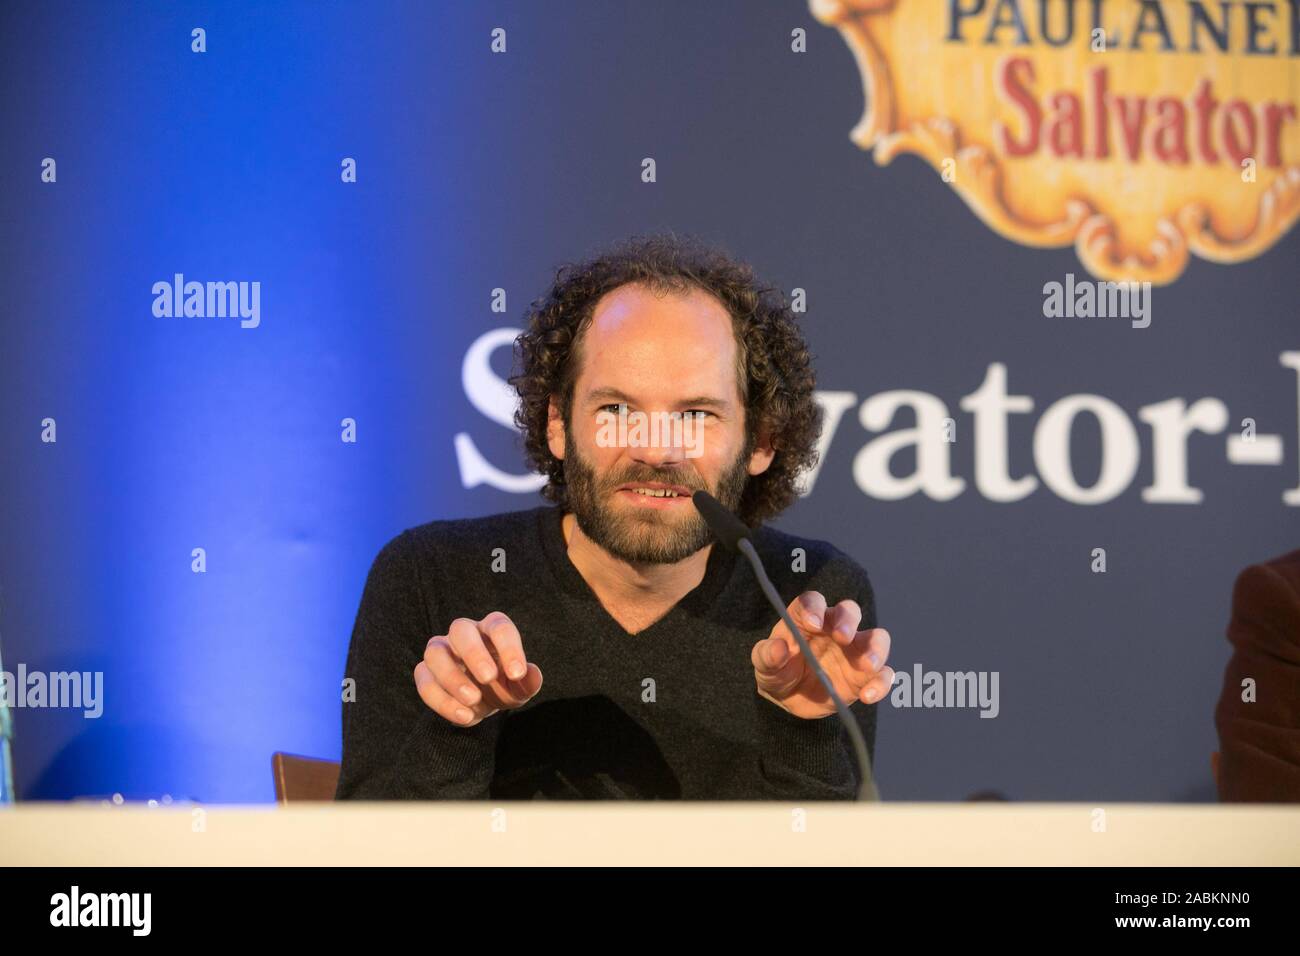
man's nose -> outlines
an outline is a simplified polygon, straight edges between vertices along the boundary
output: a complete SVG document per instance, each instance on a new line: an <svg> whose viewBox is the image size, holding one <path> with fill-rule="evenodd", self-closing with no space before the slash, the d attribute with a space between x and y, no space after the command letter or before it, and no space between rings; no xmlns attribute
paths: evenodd
<svg viewBox="0 0 1300 956"><path fill-rule="evenodd" d="M686 458L685 443L679 433L681 429L674 429L669 416L664 416L659 419L657 428L649 428L646 441L629 447L630 456L637 461L655 467L670 467L683 464Z"/></svg>

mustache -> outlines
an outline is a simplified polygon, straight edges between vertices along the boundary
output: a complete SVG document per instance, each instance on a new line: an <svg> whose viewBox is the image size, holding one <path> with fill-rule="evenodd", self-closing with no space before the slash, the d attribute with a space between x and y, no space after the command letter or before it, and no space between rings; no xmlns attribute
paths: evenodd
<svg viewBox="0 0 1300 956"><path fill-rule="evenodd" d="M677 471L634 471L611 477L604 482L605 487L612 489L617 488L624 484L631 483L659 482L665 484L680 485L694 491L699 490L710 491L709 487L696 474L689 474Z"/></svg>

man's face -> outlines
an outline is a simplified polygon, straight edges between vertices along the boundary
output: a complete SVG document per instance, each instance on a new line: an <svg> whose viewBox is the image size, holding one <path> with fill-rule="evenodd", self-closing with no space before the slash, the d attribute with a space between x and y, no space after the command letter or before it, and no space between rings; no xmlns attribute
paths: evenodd
<svg viewBox="0 0 1300 956"><path fill-rule="evenodd" d="M734 511L749 477L767 469L774 455L763 435L747 443L743 403L736 372L737 347L730 318L722 304L702 290L658 296L642 285L625 285L602 297L582 338L571 414L566 424L553 401L549 437L550 451L563 461L570 506L584 534L615 557L630 563L677 563L710 543L711 534L691 502L690 493L704 488ZM677 496L649 496L647 490L675 491Z"/></svg>

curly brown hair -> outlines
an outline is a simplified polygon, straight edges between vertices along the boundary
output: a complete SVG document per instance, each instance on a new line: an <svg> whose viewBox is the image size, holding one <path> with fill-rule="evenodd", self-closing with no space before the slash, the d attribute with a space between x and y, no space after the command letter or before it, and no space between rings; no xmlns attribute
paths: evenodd
<svg viewBox="0 0 1300 956"><path fill-rule="evenodd" d="M808 347L782 291L759 282L750 266L695 238L664 234L632 237L583 262L559 267L550 292L530 305L525 330L515 341L515 370L509 380L520 396L514 420L522 432L528 460L548 481L541 492L546 499L567 507L567 492L562 461L553 456L546 441L550 399L555 396L567 428L570 420L581 333L588 327L599 299L624 284L639 283L658 293L686 293L694 286L715 296L731 315L738 346L737 375L744 400L747 443L752 449L761 422L766 424L776 454L768 470L747 480L737 513L751 527L780 513L797 498L797 478L817 462L816 443L822 427L822 413L814 398L815 376Z"/></svg>

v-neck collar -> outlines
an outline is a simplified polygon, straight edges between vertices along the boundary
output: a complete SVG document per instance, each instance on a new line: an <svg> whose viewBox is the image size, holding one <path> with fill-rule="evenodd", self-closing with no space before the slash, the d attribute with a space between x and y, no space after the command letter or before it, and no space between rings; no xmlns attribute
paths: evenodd
<svg viewBox="0 0 1300 956"><path fill-rule="evenodd" d="M593 606L616 632L628 637L640 637L664 625L673 617L682 613L697 617L706 615L732 576L735 566L735 555L716 542L711 549L702 581L652 624L635 633L627 631L605 608L594 591L570 559L563 529L564 509L558 506L539 508L539 531L548 562L555 578L565 592Z"/></svg>

